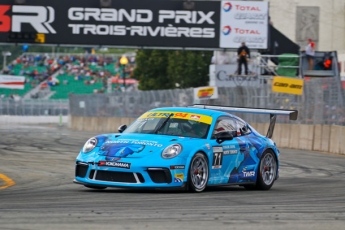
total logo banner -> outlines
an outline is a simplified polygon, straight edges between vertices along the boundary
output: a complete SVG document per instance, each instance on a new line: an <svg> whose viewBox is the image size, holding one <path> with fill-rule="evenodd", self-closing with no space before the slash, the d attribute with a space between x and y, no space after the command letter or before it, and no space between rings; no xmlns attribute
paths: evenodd
<svg viewBox="0 0 345 230"><path fill-rule="evenodd" d="M244 1L222 1L221 6L220 13L221 11L220 20L220 48L239 48L244 41L249 48L260 49L267 49L268 37L268 2Z"/></svg>

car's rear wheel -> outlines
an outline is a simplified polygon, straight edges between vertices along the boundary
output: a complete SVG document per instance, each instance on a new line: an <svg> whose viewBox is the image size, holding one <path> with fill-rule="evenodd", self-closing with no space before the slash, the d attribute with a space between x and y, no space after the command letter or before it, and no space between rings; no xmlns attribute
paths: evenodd
<svg viewBox="0 0 345 230"><path fill-rule="evenodd" d="M88 188L102 190L102 189L106 189L108 187L98 186L84 185L84 186Z"/></svg>
<svg viewBox="0 0 345 230"><path fill-rule="evenodd" d="M262 156L260 161L259 172L256 185L257 189L264 190L268 190L272 187L274 182L276 178L277 168L277 163L276 158L273 152L269 151L266 151Z"/></svg>
<svg viewBox="0 0 345 230"><path fill-rule="evenodd" d="M190 191L195 192L202 192L206 188L209 176L208 160L207 159L205 155L201 153L196 153L193 158L190 164L188 176L188 186Z"/></svg>

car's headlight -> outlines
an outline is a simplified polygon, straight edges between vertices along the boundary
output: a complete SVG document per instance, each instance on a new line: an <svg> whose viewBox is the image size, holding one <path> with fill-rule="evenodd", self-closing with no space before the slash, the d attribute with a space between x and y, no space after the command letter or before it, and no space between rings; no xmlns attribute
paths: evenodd
<svg viewBox="0 0 345 230"><path fill-rule="evenodd" d="M91 138L87 141L83 147L83 152L86 153L90 152L91 151L96 147L97 143L97 139L93 137L94 138Z"/></svg>
<svg viewBox="0 0 345 230"><path fill-rule="evenodd" d="M164 149L162 153L162 157L168 159L175 157L182 151L182 146L179 144L174 144L170 145Z"/></svg>

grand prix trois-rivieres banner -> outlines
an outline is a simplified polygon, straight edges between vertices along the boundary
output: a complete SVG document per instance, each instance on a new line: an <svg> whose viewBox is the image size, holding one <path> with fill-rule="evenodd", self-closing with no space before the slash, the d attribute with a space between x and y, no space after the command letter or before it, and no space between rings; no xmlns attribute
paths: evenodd
<svg viewBox="0 0 345 230"><path fill-rule="evenodd" d="M248 6L249 2L226 1L222 2L210 1L196 1L193 10L184 10L182 1L142 0L128 0L124 1L112 0L110 7L101 7L100 0L61 0L57 1L37 0L26 0L24 4L14 4L14 0L1 0L0 5L0 43L32 43L70 45L87 45L143 47L190 48L206 49L237 48L243 39L247 41L247 45L250 47L258 42L257 37L266 37L267 44L267 35L262 27L268 21L262 20L265 8L261 8L254 2L252 7ZM261 20L255 29L253 22L257 19ZM259 46L255 45L254 48L266 48L267 46ZM232 37L232 33L242 35ZM231 11L237 12L232 15Z"/></svg>

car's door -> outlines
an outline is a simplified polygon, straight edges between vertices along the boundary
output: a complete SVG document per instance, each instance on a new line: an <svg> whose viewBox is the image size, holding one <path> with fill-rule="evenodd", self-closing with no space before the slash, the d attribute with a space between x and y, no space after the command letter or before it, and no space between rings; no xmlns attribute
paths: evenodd
<svg viewBox="0 0 345 230"><path fill-rule="evenodd" d="M226 140L220 143L218 143L215 137L215 134L223 132L230 132L236 136L236 126L237 124L235 119L231 117L226 116L222 116L217 119L216 123L212 132L211 140L212 152L212 162L210 162L210 176L208 184L217 184L236 183L230 178L235 178L236 182L238 177L237 169L241 162L240 155L240 146L238 142L235 138L231 140Z"/></svg>
<svg viewBox="0 0 345 230"><path fill-rule="evenodd" d="M256 182L256 177L257 169L260 160L258 156L258 150L253 144L256 138L251 135L251 131L248 126L243 120L235 119L237 130L237 135L235 139L238 143L240 149L239 153L240 153L239 159L240 161L236 169L233 174L238 176L235 178L231 178L231 182L242 183L247 183Z"/></svg>

